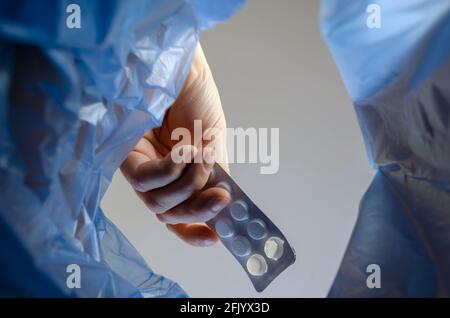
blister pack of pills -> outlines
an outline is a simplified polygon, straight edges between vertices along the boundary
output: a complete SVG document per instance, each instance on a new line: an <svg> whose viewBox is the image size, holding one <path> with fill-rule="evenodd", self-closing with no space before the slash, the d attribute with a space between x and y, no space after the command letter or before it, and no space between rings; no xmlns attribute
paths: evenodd
<svg viewBox="0 0 450 318"><path fill-rule="evenodd" d="M222 187L229 191L231 195L231 200L229 205L224 209L214 218L206 223L216 231L222 242L244 269L255 287L256 291L261 292L282 272L289 266L294 263L296 258L294 249L290 245L285 237L279 229L273 223L252 201L240 188L226 172L217 164L215 164L208 182L208 187L217 186Z"/></svg>

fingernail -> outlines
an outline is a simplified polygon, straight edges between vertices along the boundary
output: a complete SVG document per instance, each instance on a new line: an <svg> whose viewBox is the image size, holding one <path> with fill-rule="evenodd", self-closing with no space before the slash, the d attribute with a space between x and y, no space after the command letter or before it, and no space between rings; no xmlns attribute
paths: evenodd
<svg viewBox="0 0 450 318"><path fill-rule="evenodd" d="M218 212L222 210L227 204L228 203L224 201L219 199L213 199L211 208L214 212Z"/></svg>

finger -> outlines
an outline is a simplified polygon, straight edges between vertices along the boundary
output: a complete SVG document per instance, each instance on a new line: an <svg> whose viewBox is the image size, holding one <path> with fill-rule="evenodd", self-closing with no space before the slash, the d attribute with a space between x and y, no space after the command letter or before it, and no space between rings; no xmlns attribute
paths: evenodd
<svg viewBox="0 0 450 318"><path fill-rule="evenodd" d="M219 212L229 204L231 198L229 193L225 189L217 187L213 187L199 193L191 200L189 200L175 207L164 213L157 214L157 218L162 222L168 224L191 223L204 223L215 217Z"/></svg>
<svg viewBox="0 0 450 318"><path fill-rule="evenodd" d="M163 213L182 203L204 187L207 182L212 169L213 164L203 161L199 159L201 163L193 163L189 164L184 173L180 178L164 187L158 188L141 194L141 197L150 210L156 213ZM194 162L196 161L197 156L202 156L201 151L200 150L194 159Z"/></svg>
<svg viewBox="0 0 450 318"><path fill-rule="evenodd" d="M215 232L206 225L204 224L180 224L172 225L168 224L167 228L177 235L180 238L189 244L200 247L210 246L217 242L218 238Z"/></svg>
<svg viewBox="0 0 450 318"><path fill-rule="evenodd" d="M149 160L145 155L137 151L132 151L121 167L124 174L127 179L136 191L145 192L165 186L179 178L182 174L188 162L191 162L198 150L193 146L189 145L185 145L178 148L174 148L171 153L160 159L153 159ZM173 158L175 151L182 159L174 162Z"/></svg>

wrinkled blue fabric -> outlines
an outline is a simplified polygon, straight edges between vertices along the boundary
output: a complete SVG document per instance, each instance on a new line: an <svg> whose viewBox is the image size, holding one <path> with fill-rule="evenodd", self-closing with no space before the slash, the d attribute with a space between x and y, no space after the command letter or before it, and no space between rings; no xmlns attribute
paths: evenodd
<svg viewBox="0 0 450 318"><path fill-rule="evenodd" d="M0 1L0 209L1 247L0 296L150 297L183 297L187 294L174 282L153 272L136 250L102 212L99 205L115 171L142 134L161 123L165 112L177 96L188 70L200 31L228 18L243 4L240 0L213 1L203 0L122 0L78 0L81 9L82 29L66 29L66 6L74 1L50 0ZM79 264L81 271L81 289L68 289L66 267L71 264Z"/></svg>
<svg viewBox="0 0 450 318"><path fill-rule="evenodd" d="M320 9L321 31L335 60L344 82L354 104L370 163L377 170L375 178L361 201L358 220L340 268L329 294L332 297L352 296L357 297L429 297L450 296L450 17L450 1L434 0L408 0L402 1L380 0L349 1L344 4L337 0L324 0ZM369 15L366 10L369 4L379 4L381 11L381 29L371 29L366 26L366 20ZM366 280L370 273L366 272L368 264L379 264L381 271L381 288L368 288Z"/></svg>

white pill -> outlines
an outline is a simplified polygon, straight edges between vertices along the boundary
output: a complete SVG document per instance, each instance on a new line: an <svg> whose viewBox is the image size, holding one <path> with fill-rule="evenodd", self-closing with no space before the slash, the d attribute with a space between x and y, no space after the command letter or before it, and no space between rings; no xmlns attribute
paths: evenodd
<svg viewBox="0 0 450 318"><path fill-rule="evenodd" d="M245 256L251 253L251 246L249 241L244 237L240 236L238 236L232 241L230 246L231 250L235 255L240 256Z"/></svg>
<svg viewBox="0 0 450 318"><path fill-rule="evenodd" d="M237 200L230 205L230 212L233 218L238 221L242 221L248 219L249 215L248 211L248 207L246 203L245 202L241 200Z"/></svg>
<svg viewBox="0 0 450 318"><path fill-rule="evenodd" d="M247 261L247 262L246 266L249 273L254 276L260 276L266 273L268 269L268 266L266 261L263 256L262 256L258 254L253 254Z"/></svg>
<svg viewBox="0 0 450 318"><path fill-rule="evenodd" d="M230 219L224 218L223 219L219 219L215 224L215 229L218 235L223 238L227 238L232 236L234 235L234 231L232 222Z"/></svg>
<svg viewBox="0 0 450 318"><path fill-rule="evenodd" d="M261 220L259 219L255 219L250 221L247 225L247 231L250 237L256 240L259 240L263 238L267 235L267 231L265 223Z"/></svg>
<svg viewBox="0 0 450 318"><path fill-rule="evenodd" d="M264 247L264 251L267 257L271 259L276 260L280 259L283 254L284 248L284 241L278 237L270 237L265 243Z"/></svg>

